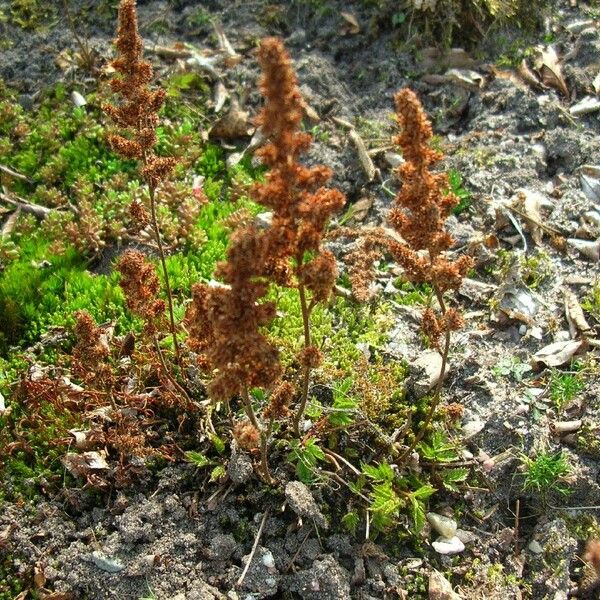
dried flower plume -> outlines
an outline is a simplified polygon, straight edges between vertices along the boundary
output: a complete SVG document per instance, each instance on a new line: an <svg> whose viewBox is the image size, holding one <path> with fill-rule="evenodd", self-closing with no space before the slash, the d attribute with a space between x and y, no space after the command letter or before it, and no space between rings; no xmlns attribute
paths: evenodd
<svg viewBox="0 0 600 600"><path fill-rule="evenodd" d="M402 187L395 200L394 206L389 213L388 220L405 242L393 240L389 243L389 249L394 259L404 268L407 279L415 283L428 283L432 285L442 311L440 316L430 309L424 312L423 326L434 345L438 346L440 335L462 327L462 319L455 309L446 309L442 297L446 291L458 289L467 271L473 265L470 257L462 256L453 261L445 255L455 241L445 229L445 220L458 202L458 198L448 191L448 182L446 173L433 174L430 169L442 158L442 154L429 147L433 130L415 93L407 88L398 92L395 97L396 113L401 132L394 140L402 149L405 162L399 166L397 172L402 181Z"/></svg>
<svg viewBox="0 0 600 600"><path fill-rule="evenodd" d="M154 154L154 147L157 141L156 132L158 121L158 112L164 102L165 94L163 89L150 90L149 85L153 77L153 70L150 64L142 59L143 43L138 31L136 4L135 0L121 0L119 8L119 25L116 46L120 56L111 64L119 75L110 81L111 88L123 98L120 106L104 105L104 110L124 131L125 135L109 134L108 140L113 150L126 158L139 160L143 163L142 174L147 183L154 187L168 175L177 161L170 157L159 157Z"/></svg>

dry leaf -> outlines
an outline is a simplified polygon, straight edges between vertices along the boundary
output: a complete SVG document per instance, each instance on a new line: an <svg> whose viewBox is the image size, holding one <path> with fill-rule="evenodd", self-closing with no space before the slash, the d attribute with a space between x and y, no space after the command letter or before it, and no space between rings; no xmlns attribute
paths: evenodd
<svg viewBox="0 0 600 600"><path fill-rule="evenodd" d="M91 471L100 470L105 470L109 469L109 466L105 459L104 455L96 451L92 451L79 454L73 453L69 453L61 460L69 472L75 475L80 475L84 476Z"/></svg>
<svg viewBox="0 0 600 600"><path fill-rule="evenodd" d="M309 104L305 101L304 102L303 108L304 110L305 116L312 121L317 122L321 120L319 115L315 109Z"/></svg>
<svg viewBox="0 0 600 600"><path fill-rule="evenodd" d="M75 447L78 449L83 449L88 445L87 436L90 430L82 430L72 429L68 431L75 439Z"/></svg>
<svg viewBox="0 0 600 600"><path fill-rule="evenodd" d="M596 112L600 110L600 99L590 96L585 96L581 101L574 105L570 107L569 111L572 116L578 116L592 113Z"/></svg>
<svg viewBox="0 0 600 600"><path fill-rule="evenodd" d="M600 239L594 241L582 240L574 238L570 238L566 240L570 246L576 249L585 257L593 261L600 261Z"/></svg>
<svg viewBox="0 0 600 600"><path fill-rule="evenodd" d="M483 85L485 81L484 77L476 71L463 69L451 69L447 71L446 76L451 81L469 90L479 90Z"/></svg>
<svg viewBox="0 0 600 600"><path fill-rule="evenodd" d="M567 288L563 288L563 292L564 296L565 312L569 327L571 338L575 338L579 332L585 335L591 329L585 318L583 310L577 298L573 292Z"/></svg>
<svg viewBox="0 0 600 600"><path fill-rule="evenodd" d="M230 96L224 84L220 81L215 85L214 96L214 112L218 114L224 105L226 100Z"/></svg>
<svg viewBox="0 0 600 600"><path fill-rule="evenodd" d="M522 80L528 85L534 89L539 89L543 87L543 86L539 79L531 69L530 69L525 60L522 60L517 70L517 73Z"/></svg>
<svg viewBox="0 0 600 600"><path fill-rule="evenodd" d="M512 201L512 205L520 210L527 223L527 228L530 233L535 244L541 244L543 238L544 228L541 226L543 218L541 214L541 207L546 201L543 195L538 192L526 189L519 189Z"/></svg>
<svg viewBox="0 0 600 600"><path fill-rule="evenodd" d="M563 365L570 361L573 357L585 344L583 340L570 340L568 341L562 341L553 343L546 346L533 355L532 362L536 363L540 363L548 367L558 367Z"/></svg>
<svg viewBox="0 0 600 600"><path fill-rule="evenodd" d="M249 124L249 117L248 112L244 111L240 108L239 103L236 98L232 97L231 102L230 110L213 125L209 132L209 139L216 139L232 140L251 135L254 130Z"/></svg>
<svg viewBox="0 0 600 600"><path fill-rule="evenodd" d="M235 51L225 34L221 24L219 23L213 22L213 27L216 35L220 50L225 54L225 66L232 67L238 64L242 60L242 56Z"/></svg>
<svg viewBox="0 0 600 600"><path fill-rule="evenodd" d="M600 72L599 72L594 79L592 84L596 94L600 94Z"/></svg>
<svg viewBox="0 0 600 600"><path fill-rule="evenodd" d="M354 35L360 33L360 25L358 21L355 16L351 13L345 12L341 12L340 15L344 20L346 22L342 25L341 32L340 30L341 35Z"/></svg>
<svg viewBox="0 0 600 600"><path fill-rule="evenodd" d="M583 191L587 198L596 203L600 203L600 166L588 165L584 165L579 169L580 175L580 183Z"/></svg>
<svg viewBox="0 0 600 600"><path fill-rule="evenodd" d="M36 588L43 588L46 582L46 577L44 573L43 567L38 563L34 565L33 574L33 581Z"/></svg>
<svg viewBox="0 0 600 600"><path fill-rule="evenodd" d="M377 173L377 170L371 158L368 153L366 146L363 140L356 130L352 128L348 133L350 139L357 150L359 161L366 175L369 182L373 181Z"/></svg>
<svg viewBox="0 0 600 600"><path fill-rule="evenodd" d="M340 221L340 224L345 224L351 222L360 222L364 220L373 204L374 200L372 196L367 196L361 198L350 206Z"/></svg>
<svg viewBox="0 0 600 600"><path fill-rule="evenodd" d="M538 48L535 63L535 67L539 73L544 84L557 90L566 97L569 98L569 92L561 69L559 58L555 50L551 45L546 48Z"/></svg>

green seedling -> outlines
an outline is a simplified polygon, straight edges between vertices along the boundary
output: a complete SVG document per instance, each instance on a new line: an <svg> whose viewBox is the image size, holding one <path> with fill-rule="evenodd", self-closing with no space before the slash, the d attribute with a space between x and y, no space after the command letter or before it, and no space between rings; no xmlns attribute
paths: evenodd
<svg viewBox="0 0 600 600"><path fill-rule="evenodd" d="M296 474L299 480L307 484L313 483L319 478L318 467L318 463L325 461L325 455L323 451L319 446L314 438L310 438L306 441L294 440L291 441L291 450L288 455L288 459L291 463L295 464Z"/></svg>
<svg viewBox="0 0 600 600"><path fill-rule="evenodd" d="M526 374L532 370L531 365L522 361L517 357L506 357L501 360L491 370L493 375L497 378L508 377L517 382L521 382Z"/></svg>
<svg viewBox="0 0 600 600"><path fill-rule="evenodd" d="M520 458L525 470L525 478L523 484L523 490L527 492L532 492L538 494L544 502L550 493L554 492L563 495L569 494L570 490L563 480L570 473L571 469L566 457L561 450L553 454L547 451L541 451L533 459L523 454Z"/></svg>
<svg viewBox="0 0 600 600"><path fill-rule="evenodd" d="M556 370L552 372L550 382L550 397L559 412L562 408L576 397L578 393L584 389L585 384L582 380L580 375L576 373L566 373Z"/></svg>
<svg viewBox="0 0 600 600"><path fill-rule="evenodd" d="M585 297L581 305L583 309L587 312L600 324L600 277L594 283L591 289Z"/></svg>

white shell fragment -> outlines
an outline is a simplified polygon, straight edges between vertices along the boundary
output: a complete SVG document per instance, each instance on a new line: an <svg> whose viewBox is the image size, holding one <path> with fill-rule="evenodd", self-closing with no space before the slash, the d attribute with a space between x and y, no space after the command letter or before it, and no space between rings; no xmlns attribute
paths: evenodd
<svg viewBox="0 0 600 600"><path fill-rule="evenodd" d="M116 573L121 571L125 568L123 564L119 561L115 559L111 559L106 557L99 551L94 551L91 555L91 559L94 564L100 569L110 573Z"/></svg>
<svg viewBox="0 0 600 600"><path fill-rule="evenodd" d="M71 99L74 105L79 108L86 105L87 101L83 95L76 91L72 91L71 95Z"/></svg>
<svg viewBox="0 0 600 600"><path fill-rule="evenodd" d="M600 261L600 239L595 241L582 240L574 238L568 238L567 242L570 246L576 249L585 257L591 260L596 261Z"/></svg>
<svg viewBox="0 0 600 600"><path fill-rule="evenodd" d="M438 538L436 541L432 542L432 546L437 553L444 555L448 555L457 554L465 550L465 544L456 536L454 536L450 539L442 537Z"/></svg>
<svg viewBox="0 0 600 600"><path fill-rule="evenodd" d="M457 522L453 519L430 511L427 515L427 519L431 526L442 536L446 538L451 538L455 536L457 529Z"/></svg>
<svg viewBox="0 0 600 600"><path fill-rule="evenodd" d="M576 104L570 107L569 112L574 116L578 116L587 114L595 112L600 110L600 99L591 96L587 96Z"/></svg>

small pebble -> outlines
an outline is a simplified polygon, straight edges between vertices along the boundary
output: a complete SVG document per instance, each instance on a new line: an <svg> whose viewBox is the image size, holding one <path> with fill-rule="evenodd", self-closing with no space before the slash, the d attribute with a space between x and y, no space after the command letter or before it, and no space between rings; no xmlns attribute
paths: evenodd
<svg viewBox="0 0 600 600"><path fill-rule="evenodd" d="M452 538L455 536L457 528L457 522L453 519L430 511L427 515L427 520L435 530L445 538Z"/></svg>

